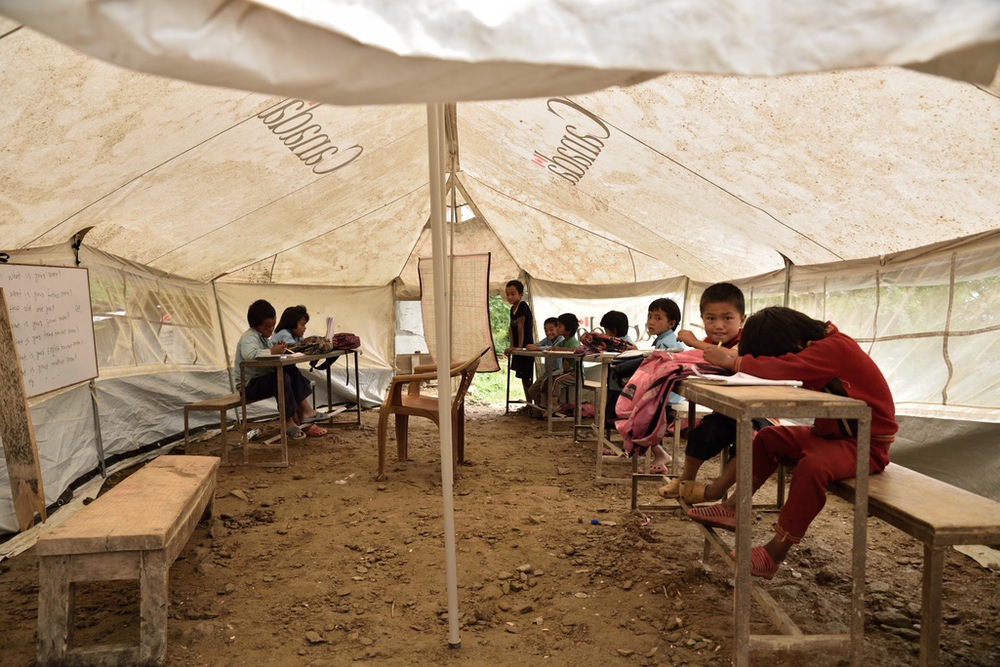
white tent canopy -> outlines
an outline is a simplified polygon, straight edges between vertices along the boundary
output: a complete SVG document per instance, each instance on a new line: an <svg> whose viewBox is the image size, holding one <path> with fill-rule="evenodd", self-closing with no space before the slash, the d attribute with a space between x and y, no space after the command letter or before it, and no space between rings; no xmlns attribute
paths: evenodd
<svg viewBox="0 0 1000 667"><path fill-rule="evenodd" d="M95 311L119 315L98 326L100 434L86 411L37 426L49 502L93 465L98 437L112 456L178 433L180 402L229 389L226 368L249 301L262 296L281 306L305 301L317 322L328 314L362 337L365 394L374 401L391 372L393 300L418 296L417 259L430 254L427 118L422 101L460 101L447 129L460 211L451 227L453 252L492 252L494 285L525 275L549 311L594 299L644 297L648 288L683 302L686 322L697 321L697 296L705 284L727 278L745 287L753 308L783 302L787 282L791 306L831 319L864 343L889 377L903 414L1000 421L997 303L1000 202L1000 83L997 79L1000 3L983 0L855 3L514 3L503 9L430 1L399 6L376 2L138 3L1 1L0 74L9 101L0 111L7 138L0 164L0 249L19 261L75 264L69 242L86 229L79 261L90 269ZM86 404L86 386L35 401L33 416ZM79 53L25 26L21 21L105 59L198 84L126 70ZM137 395L172 413L165 419L134 414ZM941 78L896 66L919 62L966 79ZM10 528L9 497L0 497L0 528ZM723 76L795 74L778 79Z"/></svg>

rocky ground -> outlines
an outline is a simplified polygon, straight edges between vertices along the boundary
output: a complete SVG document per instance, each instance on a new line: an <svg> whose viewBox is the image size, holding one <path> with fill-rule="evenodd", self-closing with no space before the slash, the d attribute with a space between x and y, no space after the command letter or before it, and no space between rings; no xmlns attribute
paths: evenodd
<svg viewBox="0 0 1000 667"><path fill-rule="evenodd" d="M455 488L461 648L449 648L437 434L430 421L412 420L410 462L390 463L386 480L376 481L375 411L363 414L363 426L335 425L326 437L293 442L288 469L235 466L219 471L214 520L200 526L170 571L169 662L176 665L416 665L449 663L467 665L726 665L732 657L732 576L717 555L701 566L701 533L677 509L630 511L627 484L594 485L594 445L573 443L571 436L547 434L545 423L489 406L468 406L467 464L459 468ZM923 545L874 518L869 529L865 664L912 665L917 663ZM805 540L767 588L806 633L845 632L849 607L851 507L833 497ZM1000 574L951 549L944 566L943 665L1000 665ZM33 665L37 611L37 560L32 549L1 564L0 665ZM135 585L112 582L77 587L77 642L131 641L138 636L138 591ZM844 661L829 655L772 654L761 657L771 665L837 665ZM774 515L756 513L755 542L767 538ZM191 445L189 453L219 453L217 437ZM775 632L756 606L751 632ZM657 502L654 485L645 486L641 502ZM773 499L774 488L764 487L757 500ZM624 464L611 471L624 476Z"/></svg>

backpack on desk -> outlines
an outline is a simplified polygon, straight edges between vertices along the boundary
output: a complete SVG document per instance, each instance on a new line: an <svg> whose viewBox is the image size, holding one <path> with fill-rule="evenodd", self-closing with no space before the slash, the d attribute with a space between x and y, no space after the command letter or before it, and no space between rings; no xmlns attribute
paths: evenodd
<svg viewBox="0 0 1000 667"><path fill-rule="evenodd" d="M292 344L287 348L291 351L307 355L322 354L332 351L334 347L332 343L326 339L320 336L309 336L296 343Z"/></svg>
<svg viewBox="0 0 1000 667"><path fill-rule="evenodd" d="M608 352L612 353L625 351L630 344L621 337L616 337L601 333L593 332L582 333L579 344L575 350L576 355L593 354Z"/></svg>

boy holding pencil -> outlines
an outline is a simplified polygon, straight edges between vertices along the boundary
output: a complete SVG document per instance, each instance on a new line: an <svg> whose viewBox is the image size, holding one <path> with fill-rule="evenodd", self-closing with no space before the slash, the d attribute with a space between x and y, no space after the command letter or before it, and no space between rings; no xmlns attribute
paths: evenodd
<svg viewBox="0 0 1000 667"><path fill-rule="evenodd" d="M721 498L725 488L718 481L708 484L695 481L697 473L704 462L735 444L736 430L736 421L719 414L713 413L708 415L696 426L689 425L683 472L659 489L659 494L666 498L683 497L688 503L699 503L708 500ZM700 341L691 330L682 330L677 333L677 339L684 344L704 351L714 347L737 348L745 319L745 300L742 291L732 283L716 283L705 290L700 299L700 310L706 337ZM754 420L755 431L769 423L765 420Z"/></svg>

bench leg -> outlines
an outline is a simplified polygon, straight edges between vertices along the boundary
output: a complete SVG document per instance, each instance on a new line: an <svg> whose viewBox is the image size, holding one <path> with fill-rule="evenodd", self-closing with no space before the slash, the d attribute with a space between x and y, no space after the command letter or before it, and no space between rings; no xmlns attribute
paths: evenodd
<svg viewBox="0 0 1000 667"><path fill-rule="evenodd" d="M166 660L168 598L168 569L165 554L162 550L142 552L140 568L140 638L139 657L142 664L163 665Z"/></svg>
<svg viewBox="0 0 1000 667"><path fill-rule="evenodd" d="M184 426L184 439L185 451L187 451L187 447L189 443L189 414L190 414L188 406L185 406L183 410Z"/></svg>
<svg viewBox="0 0 1000 667"><path fill-rule="evenodd" d="M924 561L922 601L920 649L919 665L923 667L939 664L940 654L940 630L942 618L941 608L942 579L944 555L944 549L940 547L934 547L924 545Z"/></svg>
<svg viewBox="0 0 1000 667"><path fill-rule="evenodd" d="M47 556L39 559L39 593L37 655L39 666L65 664L72 640L74 622L75 584L69 580L68 556Z"/></svg>

